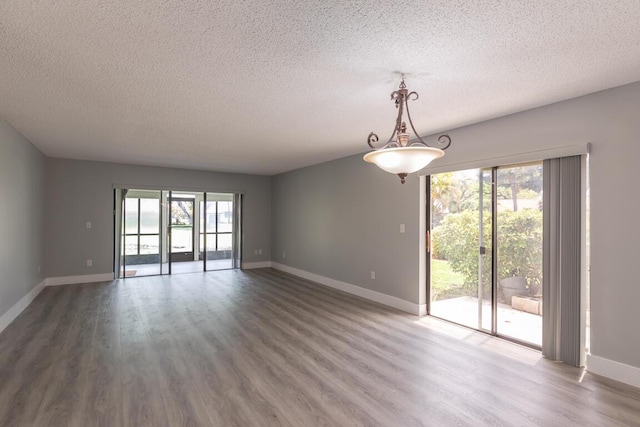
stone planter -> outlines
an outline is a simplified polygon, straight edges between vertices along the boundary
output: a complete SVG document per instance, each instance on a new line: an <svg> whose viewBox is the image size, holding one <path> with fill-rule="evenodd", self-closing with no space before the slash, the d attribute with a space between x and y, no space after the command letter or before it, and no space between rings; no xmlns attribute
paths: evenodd
<svg viewBox="0 0 640 427"><path fill-rule="evenodd" d="M512 305L512 298L515 296L528 296L528 292L526 279L521 276L516 276L503 279L499 281L499 286L507 303Z"/></svg>
<svg viewBox="0 0 640 427"><path fill-rule="evenodd" d="M512 296L512 308L529 313L537 315L542 315L542 302L539 297L517 296Z"/></svg>

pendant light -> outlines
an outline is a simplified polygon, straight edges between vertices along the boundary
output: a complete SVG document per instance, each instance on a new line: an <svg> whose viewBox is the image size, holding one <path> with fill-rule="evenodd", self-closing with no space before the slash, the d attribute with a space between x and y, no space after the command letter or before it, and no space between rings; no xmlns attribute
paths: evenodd
<svg viewBox="0 0 640 427"><path fill-rule="evenodd" d="M444 156L444 150L450 146L451 142L449 135L442 135L438 138L439 148L431 147L425 143L415 130L408 107L408 100L417 100L419 95L415 92L409 92L404 81L404 74L398 90L391 93L391 100L395 102L398 113L393 133L387 142L382 147L375 147L374 144L379 141L378 135L371 131L367 139L367 143L374 151L367 153L363 158L366 162L373 163L385 171L399 176L403 185L408 174L421 170L434 160ZM407 126L403 118L405 111L410 126L416 139L410 142L410 135L407 131Z"/></svg>

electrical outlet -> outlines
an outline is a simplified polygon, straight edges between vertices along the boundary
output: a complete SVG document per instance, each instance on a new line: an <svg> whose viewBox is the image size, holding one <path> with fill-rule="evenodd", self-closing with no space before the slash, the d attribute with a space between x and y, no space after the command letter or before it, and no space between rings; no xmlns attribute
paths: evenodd
<svg viewBox="0 0 640 427"><path fill-rule="evenodd" d="M254 250L254 254L257 255L258 254L258 250L256 250L258 249Z"/></svg>
<svg viewBox="0 0 640 427"><path fill-rule="evenodd" d="M258 254L262 254L262 249L259 249L258 252Z"/></svg>
<svg viewBox="0 0 640 427"><path fill-rule="evenodd" d="M92 259L87 259L86 263L87 267L92 267Z"/></svg>
<svg viewBox="0 0 640 427"><path fill-rule="evenodd" d="M405 233L405 224L400 224L400 233Z"/></svg>
<svg viewBox="0 0 640 427"><path fill-rule="evenodd" d="M371 271L371 279L375 280L375 271Z"/></svg>

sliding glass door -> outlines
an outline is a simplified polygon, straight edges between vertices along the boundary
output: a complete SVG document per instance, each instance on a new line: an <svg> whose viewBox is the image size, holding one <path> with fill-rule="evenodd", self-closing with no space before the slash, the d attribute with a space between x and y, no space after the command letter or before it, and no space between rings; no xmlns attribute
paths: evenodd
<svg viewBox="0 0 640 427"><path fill-rule="evenodd" d="M114 222L117 230L114 237L116 277L121 278L227 269L240 267L241 219L241 194L128 189L116 189L114 201L116 207Z"/></svg>
<svg viewBox="0 0 640 427"><path fill-rule="evenodd" d="M430 179L430 248L429 313L434 316L493 334L505 336L534 346L541 346L542 220L542 163L508 167L468 170L432 175Z"/></svg>

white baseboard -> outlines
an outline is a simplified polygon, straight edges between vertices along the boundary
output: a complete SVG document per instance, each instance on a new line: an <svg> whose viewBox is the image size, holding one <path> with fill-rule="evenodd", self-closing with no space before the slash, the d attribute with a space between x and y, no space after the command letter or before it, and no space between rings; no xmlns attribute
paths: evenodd
<svg viewBox="0 0 640 427"><path fill-rule="evenodd" d="M640 388L640 368L597 356L591 355L587 355L587 371L599 375Z"/></svg>
<svg viewBox="0 0 640 427"><path fill-rule="evenodd" d="M272 262L270 261L262 261L262 262L242 263L242 269L248 269L267 268L272 267Z"/></svg>
<svg viewBox="0 0 640 427"><path fill-rule="evenodd" d="M114 277L113 273L102 273L104 274L84 275L60 277L46 278L46 286L52 286L73 284L102 282L109 281L113 281Z"/></svg>
<svg viewBox="0 0 640 427"><path fill-rule="evenodd" d="M45 279L28 292L28 293L15 304L5 313L0 317L0 333L32 302L45 287L46 279Z"/></svg>
<svg viewBox="0 0 640 427"><path fill-rule="evenodd" d="M282 264L272 262L271 267L324 285L388 306L392 307L411 314L420 315L421 311L420 304L412 303L408 301L372 290L312 273ZM426 312L426 304L425 306L425 314Z"/></svg>

